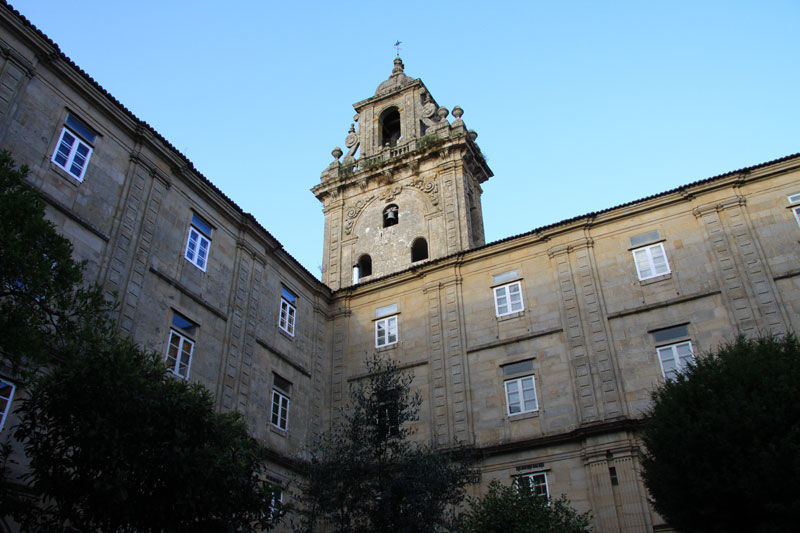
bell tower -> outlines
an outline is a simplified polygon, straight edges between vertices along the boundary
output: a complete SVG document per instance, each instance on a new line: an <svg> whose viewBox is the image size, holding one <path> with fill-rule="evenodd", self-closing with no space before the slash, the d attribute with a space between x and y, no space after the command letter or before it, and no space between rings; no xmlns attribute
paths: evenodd
<svg viewBox="0 0 800 533"><path fill-rule="evenodd" d="M354 104L356 115L345 140L346 154L337 146L332 152L334 160L322 173L320 183L311 189L324 206L325 224L322 281L334 290L407 269L413 265L483 245L484 234L481 204L482 184L493 175L476 143L477 133L467 129L462 119L463 110L456 105L452 111L452 121L448 119L450 112L437 104L421 80L406 76L402 59L396 56L391 76L379 85L373 96Z"/></svg>

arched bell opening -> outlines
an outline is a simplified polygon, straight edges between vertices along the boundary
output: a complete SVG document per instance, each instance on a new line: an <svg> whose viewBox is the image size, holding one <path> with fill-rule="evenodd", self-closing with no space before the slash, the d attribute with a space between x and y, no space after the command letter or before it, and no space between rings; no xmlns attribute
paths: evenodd
<svg viewBox="0 0 800 533"><path fill-rule="evenodd" d="M396 146L401 136L401 124L400 113L396 107L390 107L383 112L380 117L379 120L381 136L381 147L387 146L392 147Z"/></svg>

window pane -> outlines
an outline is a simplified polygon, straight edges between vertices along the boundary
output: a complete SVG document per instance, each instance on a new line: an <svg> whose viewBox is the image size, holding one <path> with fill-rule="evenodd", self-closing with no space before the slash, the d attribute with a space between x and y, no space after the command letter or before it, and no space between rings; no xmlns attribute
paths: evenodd
<svg viewBox="0 0 800 533"><path fill-rule="evenodd" d="M509 376L520 373L525 372L529 372L533 370L533 362L532 358L527 360L521 361L505 365L502 365L502 368L504 376Z"/></svg>
<svg viewBox="0 0 800 533"><path fill-rule="evenodd" d="M659 244L651 247L653 262L654 273L657 275L664 274L669 272L669 270L664 252L662 245Z"/></svg>
<svg viewBox="0 0 800 533"><path fill-rule="evenodd" d="M645 279L652 276L652 271L650 267L650 262L647 251L646 249L634 250L634 256L637 270L638 270L640 280L641 279Z"/></svg>
<svg viewBox="0 0 800 533"><path fill-rule="evenodd" d="M210 225L201 218L194 214L193 213L192 219L192 223L198 230L206 235L206 236L211 237L212 235L212 229Z"/></svg>

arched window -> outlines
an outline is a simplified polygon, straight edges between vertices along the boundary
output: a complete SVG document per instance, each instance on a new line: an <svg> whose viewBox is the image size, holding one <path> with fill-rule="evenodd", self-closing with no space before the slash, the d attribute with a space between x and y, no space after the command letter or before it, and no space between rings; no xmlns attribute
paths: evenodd
<svg viewBox="0 0 800 533"><path fill-rule="evenodd" d="M364 277L372 275L372 265L371 258L368 254L363 254L359 259L357 265L359 277Z"/></svg>
<svg viewBox="0 0 800 533"><path fill-rule="evenodd" d="M414 240L411 247L411 258L412 262L420 261L428 258L428 250L427 241L421 237Z"/></svg>
<svg viewBox="0 0 800 533"><path fill-rule="evenodd" d="M399 111L396 107L390 107L382 113L379 121L381 133L381 147L388 145L388 146L392 147L396 146L397 142L401 137L401 123Z"/></svg>
<svg viewBox="0 0 800 533"><path fill-rule="evenodd" d="M383 214L383 228L387 227L392 226L398 223L399 211L398 206L394 204L390 204L384 209Z"/></svg>

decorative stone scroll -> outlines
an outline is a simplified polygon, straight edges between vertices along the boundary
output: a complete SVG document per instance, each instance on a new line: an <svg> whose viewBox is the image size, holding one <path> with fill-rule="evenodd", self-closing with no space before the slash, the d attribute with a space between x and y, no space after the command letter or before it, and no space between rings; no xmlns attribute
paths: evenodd
<svg viewBox="0 0 800 533"><path fill-rule="evenodd" d="M375 198L373 195L366 199L359 200L351 207L346 211L346 220L344 228L344 232L349 235L352 231L355 220L363 209L369 202Z"/></svg>
<svg viewBox="0 0 800 533"><path fill-rule="evenodd" d="M411 186L415 188L428 195L432 204L437 207L439 203L438 186L435 182L431 181L424 181L421 177L412 181Z"/></svg>
<svg viewBox="0 0 800 533"><path fill-rule="evenodd" d="M402 190L403 185L397 184L390 187L383 191L379 197L382 201L390 202L398 196Z"/></svg>

